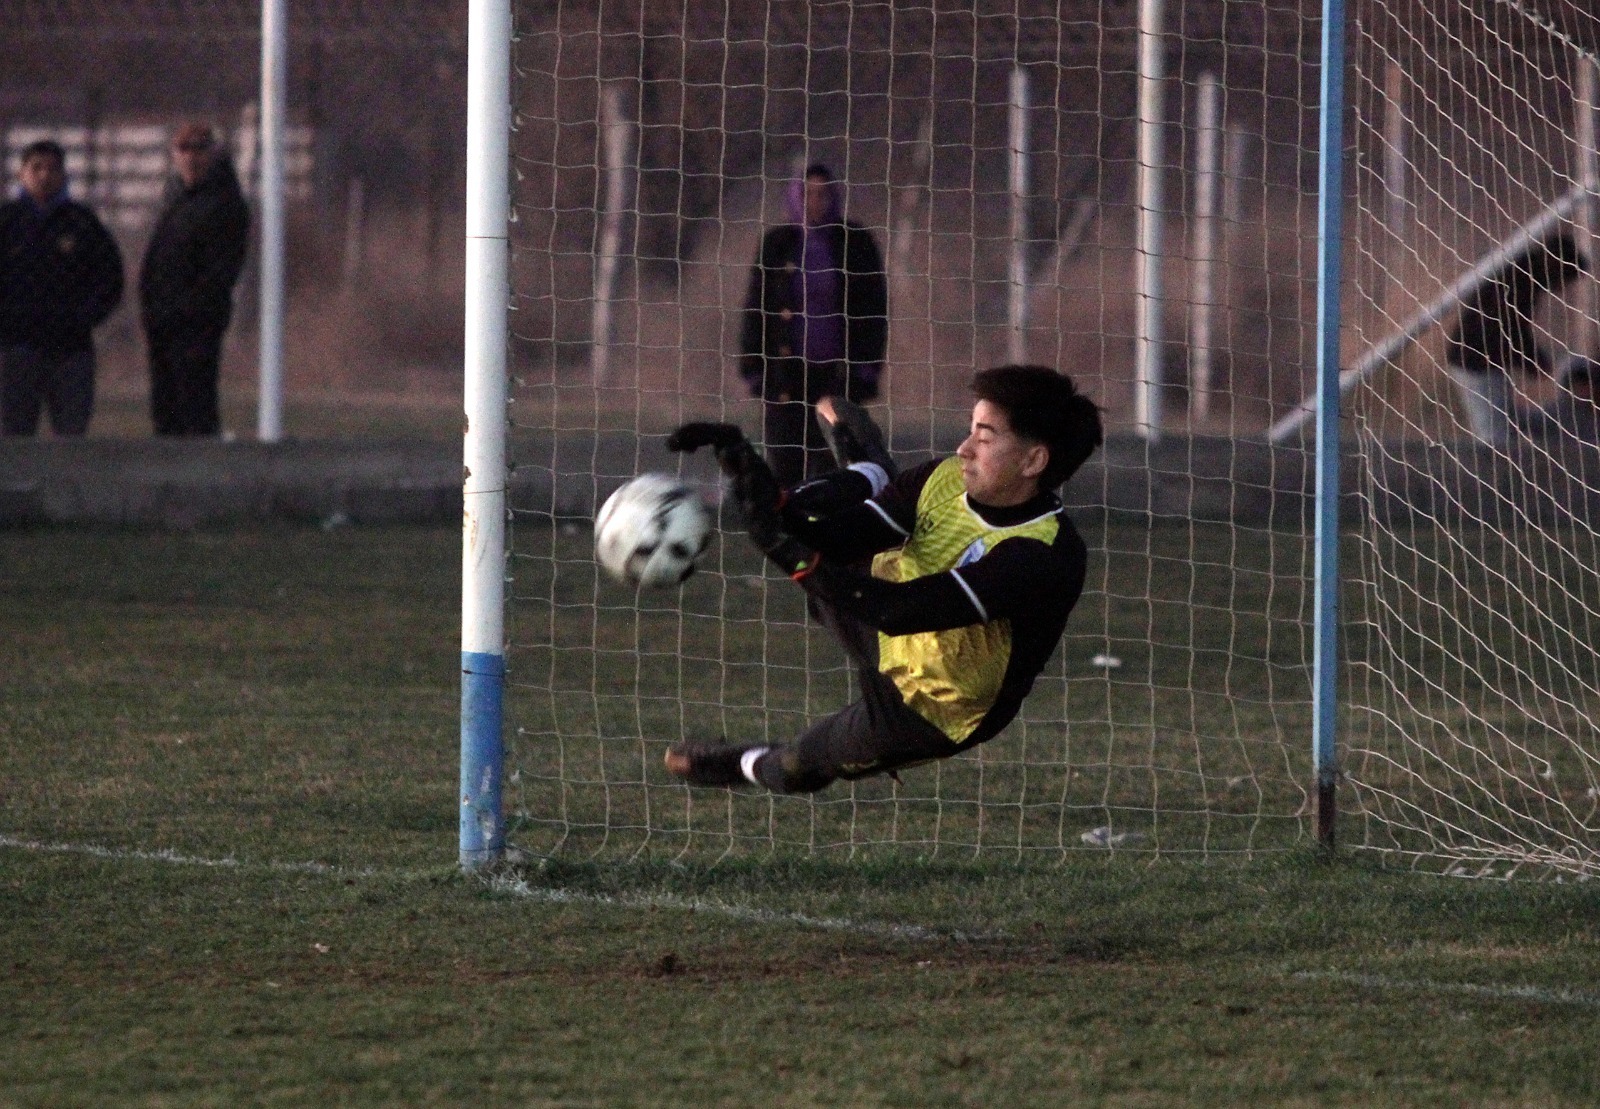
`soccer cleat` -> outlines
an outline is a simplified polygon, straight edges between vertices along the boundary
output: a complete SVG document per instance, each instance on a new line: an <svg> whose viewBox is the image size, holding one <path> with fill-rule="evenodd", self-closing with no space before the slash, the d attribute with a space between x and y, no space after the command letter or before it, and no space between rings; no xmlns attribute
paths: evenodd
<svg viewBox="0 0 1600 1109"><path fill-rule="evenodd" d="M690 785L712 787L726 787L749 784L741 769L741 760L745 752L758 745L748 744L740 745L720 743L682 743L671 746L664 755L667 771Z"/></svg>
<svg viewBox="0 0 1600 1109"><path fill-rule="evenodd" d="M889 477L893 478L897 471L879 427L863 407L843 397L833 395L818 404L818 413L822 416L824 433L836 460L841 467L847 467L852 463L869 462L880 466Z"/></svg>

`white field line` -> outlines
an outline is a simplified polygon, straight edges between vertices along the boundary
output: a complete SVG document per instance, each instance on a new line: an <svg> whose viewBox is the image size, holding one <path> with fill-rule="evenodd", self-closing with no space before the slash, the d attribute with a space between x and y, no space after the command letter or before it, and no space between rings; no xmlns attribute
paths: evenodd
<svg viewBox="0 0 1600 1109"><path fill-rule="evenodd" d="M801 928L922 941L971 942L1004 938L1004 932L964 933L911 924L826 917L733 904L713 900L665 895L614 896L532 885L520 878L492 877L486 883L497 892L545 904L584 904L627 909L663 909L710 914L758 924L785 924ZM111 860L133 860L220 869L254 869L303 874L372 876L387 873L402 877L410 872L343 868L316 862L252 861L187 855L167 849L157 851L107 847L91 844L49 843L0 834L0 847L44 854L75 854ZM1600 1008L1600 994L1532 986L1502 986L1401 979L1357 973L1304 971L1291 974L1295 979L1334 981L1374 989L1463 994L1500 1000L1521 1000Z"/></svg>
<svg viewBox="0 0 1600 1109"><path fill-rule="evenodd" d="M1329 981L1355 985L1370 989L1470 995L1498 1000L1527 1001L1573 1005L1600 1009L1600 994L1536 986L1500 985L1443 982L1425 979L1419 980L1398 979L1385 976L1344 972L1295 972L1293 978Z"/></svg>
<svg viewBox="0 0 1600 1109"><path fill-rule="evenodd" d="M43 854L76 854L111 860L129 860L162 862L177 865L224 869L258 869L297 873L326 874L370 874L372 871L347 871L331 865L313 862L250 862L229 857L213 858L186 855L167 849L153 851L140 849L112 848L92 844L46 843L0 834L0 848L9 848Z"/></svg>
<svg viewBox="0 0 1600 1109"><path fill-rule="evenodd" d="M490 879L490 887L495 891L544 903L567 904L590 904L632 909L667 909L716 915L739 921L762 924L786 924L808 929L843 932L897 939L972 942L1005 938L1002 932L965 932L911 924L843 918L818 917L796 912L772 910L705 899L663 894L613 896L531 885L522 879L498 877Z"/></svg>
<svg viewBox="0 0 1600 1109"><path fill-rule="evenodd" d="M485 882L495 892L540 903L588 905L637 910L661 909L709 914L752 923L788 925L801 928L906 940L970 942L1003 938L1000 932L971 933L912 924L824 917L666 894L617 896L533 885L522 879L495 875ZM0 833L0 847L42 854L75 854L110 860L141 861L219 869L257 870L337 876L409 876L420 872L349 869L316 862L249 861L228 857L219 858L188 855L174 851L107 847L91 844L53 843L24 839Z"/></svg>

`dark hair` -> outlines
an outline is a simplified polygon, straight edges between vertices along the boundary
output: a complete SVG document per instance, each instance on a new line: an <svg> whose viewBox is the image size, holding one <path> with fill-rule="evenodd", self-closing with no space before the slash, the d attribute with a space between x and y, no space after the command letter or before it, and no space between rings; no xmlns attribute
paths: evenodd
<svg viewBox="0 0 1600 1109"><path fill-rule="evenodd" d="M819 177L830 182L836 179L827 165L817 162L807 166L803 175L804 179Z"/></svg>
<svg viewBox="0 0 1600 1109"><path fill-rule="evenodd" d="M972 381L973 396L1003 409L1015 434L1047 447L1050 458L1039 479L1040 490L1053 490L1073 475L1105 440L1099 407L1076 388L1070 377L1048 367L1036 365L1004 365L979 372Z"/></svg>
<svg viewBox="0 0 1600 1109"><path fill-rule="evenodd" d="M41 156L49 156L55 159L58 167L65 168L65 153L63 148L57 141L46 139L40 139L28 144L21 152L20 164L25 164L33 158Z"/></svg>

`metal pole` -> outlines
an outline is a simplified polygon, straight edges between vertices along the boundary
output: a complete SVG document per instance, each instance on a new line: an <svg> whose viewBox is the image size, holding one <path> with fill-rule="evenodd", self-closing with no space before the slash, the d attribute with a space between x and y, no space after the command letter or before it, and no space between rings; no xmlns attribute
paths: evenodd
<svg viewBox="0 0 1600 1109"><path fill-rule="evenodd" d="M1386 64L1383 103L1383 141L1382 145L1384 200L1383 208L1384 246L1378 257L1384 258L1381 304L1384 319L1394 319L1404 312L1411 297L1410 282L1405 278L1409 271L1408 190L1410 178L1407 146L1409 129L1405 109L1405 76L1403 68L1396 59ZM1403 389L1410 377L1402 373L1388 388L1397 403L1405 403Z"/></svg>
<svg viewBox="0 0 1600 1109"><path fill-rule="evenodd" d="M1399 61L1389 61L1385 76L1384 129L1384 173L1385 195L1384 222L1391 237L1396 241L1401 238L1406 213L1409 171L1407 159L1407 123L1404 100L1404 73Z"/></svg>
<svg viewBox="0 0 1600 1109"><path fill-rule="evenodd" d="M1224 173L1222 208L1224 221L1235 226L1244 220L1243 182L1246 170L1246 157L1253 137L1242 126L1230 125L1225 127L1224 144Z"/></svg>
<svg viewBox="0 0 1600 1109"><path fill-rule="evenodd" d="M1216 302L1215 283L1220 152L1222 139L1220 82L1215 72L1201 74L1198 84L1195 189L1195 268L1190 360L1191 378L1190 422L1199 424L1209 417L1213 380L1213 328Z"/></svg>
<svg viewBox="0 0 1600 1109"><path fill-rule="evenodd" d="M469 870L498 860L504 851L501 787L503 769L504 606L506 533L507 356L509 292L509 177L511 0L469 0L468 23L465 351L464 524L463 530L460 866Z"/></svg>
<svg viewBox="0 0 1600 1109"><path fill-rule="evenodd" d="M259 301L258 438L264 442L276 442L282 438L285 232L284 211L284 121L286 106L287 0L262 0L261 137L261 244Z"/></svg>
<svg viewBox="0 0 1600 1109"><path fill-rule="evenodd" d="M1009 124L1011 210L1010 215L1010 239L1008 325L1008 361L1016 365L1027 361L1027 328L1029 312L1028 271L1027 267L1029 148L1028 122L1029 90L1028 74L1022 66L1015 66L1011 72Z"/></svg>
<svg viewBox="0 0 1600 1109"><path fill-rule="evenodd" d="M911 169L905 183L898 188L895 206L895 223L891 233L892 243L890 253L893 279L905 279L909 274L911 244L915 219L920 210L924 191L932 189L930 173L933 139L933 121L934 105L930 101L911 152Z"/></svg>
<svg viewBox="0 0 1600 1109"><path fill-rule="evenodd" d="M1135 421L1138 432L1152 443L1159 439L1162 422L1162 338L1163 172L1164 168L1163 99L1164 61L1161 40L1162 0L1140 0L1137 168L1139 201L1136 264L1135 381Z"/></svg>
<svg viewBox="0 0 1600 1109"><path fill-rule="evenodd" d="M1343 186L1344 45L1345 19L1343 0L1324 0L1320 115L1318 223L1318 287L1317 366L1319 403L1316 422L1317 440L1315 468L1316 501L1313 690L1313 756L1316 841L1327 849L1334 847L1336 822L1338 666L1339 506L1341 446L1339 425L1341 300L1340 296Z"/></svg>
<svg viewBox="0 0 1600 1109"><path fill-rule="evenodd" d="M1600 187L1600 152L1597 148L1597 113L1600 109L1600 59L1581 54L1576 60L1577 78L1576 158L1579 183L1588 195L1575 214L1580 241L1588 244L1585 252L1592 261L1600 256L1600 228L1597 224L1596 194ZM1578 294L1577 306L1585 319L1578 333L1583 337L1583 350L1592 357L1600 353L1595 348L1596 338L1600 333L1600 283L1590 281L1583 284L1584 292Z"/></svg>
<svg viewBox="0 0 1600 1109"><path fill-rule="evenodd" d="M600 94L600 142L604 167L605 192L599 221L600 232L597 256L594 300L592 310L592 377L597 386L610 385L610 358L612 343L612 314L620 262L623 220L628 203L627 161L632 142L632 130L623 110L623 89L614 83L603 87Z"/></svg>
<svg viewBox="0 0 1600 1109"><path fill-rule="evenodd" d="M342 284L347 291L353 291L362 271L365 248L365 209L364 182L360 176L350 178L347 188L342 273Z"/></svg>

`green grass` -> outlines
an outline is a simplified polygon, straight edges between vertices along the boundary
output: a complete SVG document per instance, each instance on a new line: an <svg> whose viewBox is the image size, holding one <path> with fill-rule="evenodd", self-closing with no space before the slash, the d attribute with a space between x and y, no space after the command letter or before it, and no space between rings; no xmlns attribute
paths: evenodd
<svg viewBox="0 0 1600 1109"><path fill-rule="evenodd" d="M1600 1096L1600 890L1595 883L1459 881L1384 869L1373 856L1325 858L1307 847L1192 855L890 851L802 854L781 840L738 850L531 857L493 883L455 871L459 534L450 529L274 529L180 535L68 529L0 536L0 1105L150 1105L475 1103L501 1105L830 1105L1107 1104L1590 1105ZM600 675L608 692L658 667L756 703L743 670L705 676L714 650L667 611L639 618L652 655L629 657L630 623ZM586 711L637 751L648 712L679 725L673 710L643 706L628 725L621 692ZM840 674L803 690L767 685L781 720L836 696ZM1129 618L1126 601L1088 600L1082 636ZM729 599L759 615L766 593L730 579ZM570 562L574 595L620 604ZM580 681L585 663L549 652L560 683ZM688 804L681 788L651 785L658 803ZM805 664L807 648L791 635L772 641ZM1272 657L1252 641L1216 657ZM1173 561L1186 591L1206 581ZM540 682L525 662L518 699Z"/></svg>

